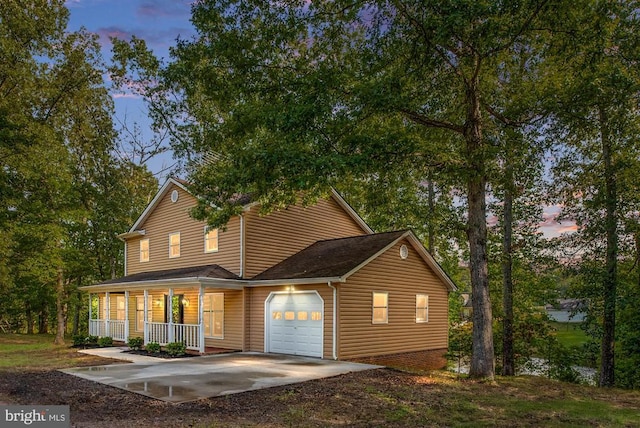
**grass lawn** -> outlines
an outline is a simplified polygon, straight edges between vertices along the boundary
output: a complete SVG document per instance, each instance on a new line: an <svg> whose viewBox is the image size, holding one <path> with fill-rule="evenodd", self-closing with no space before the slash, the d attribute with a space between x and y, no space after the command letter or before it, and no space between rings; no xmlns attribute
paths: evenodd
<svg viewBox="0 0 640 428"><path fill-rule="evenodd" d="M14 370L55 369L109 363L102 359L94 356L78 353L76 349L70 347L72 343L70 339L66 340L68 344L58 346L53 344L55 336L46 334L40 335L0 334L0 371Z"/></svg>
<svg viewBox="0 0 640 428"><path fill-rule="evenodd" d="M550 322L550 324L557 332L557 337L559 342L567 347L577 347L587 342L589 339L585 332L580 327L581 323Z"/></svg>
<svg viewBox="0 0 640 428"><path fill-rule="evenodd" d="M0 335L0 401L24 404L70 404L73 425L106 427L127 425L139 428L158 426L229 427L280 427L284 426L307 427L345 426L368 427L451 427L629 427L640 426L640 392L567 384L538 377L498 378L492 383L473 381L442 371L409 373L395 370L383 369L354 373L330 378L180 404L162 402L58 372L52 369L90 363L72 349L52 346L53 336Z"/></svg>

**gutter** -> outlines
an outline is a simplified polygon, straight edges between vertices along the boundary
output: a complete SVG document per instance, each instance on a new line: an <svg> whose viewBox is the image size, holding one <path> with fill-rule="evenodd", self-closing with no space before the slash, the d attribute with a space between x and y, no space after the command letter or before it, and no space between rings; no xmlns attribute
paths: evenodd
<svg viewBox="0 0 640 428"><path fill-rule="evenodd" d="M337 291L336 287L332 285L331 281L328 281L327 284L333 291L333 302L332 335L332 358L337 361L337 304Z"/></svg>

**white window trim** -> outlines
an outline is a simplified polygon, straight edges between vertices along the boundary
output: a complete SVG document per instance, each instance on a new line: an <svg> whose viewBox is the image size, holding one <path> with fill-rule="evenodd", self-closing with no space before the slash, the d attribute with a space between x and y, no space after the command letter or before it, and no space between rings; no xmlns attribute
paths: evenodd
<svg viewBox="0 0 640 428"><path fill-rule="evenodd" d="M416 308L415 306L416 312L416 318L415 316L416 323L428 323L429 315L429 295L425 294L416 294ZM426 306L423 308L418 307L418 298L423 295L426 299ZM418 309L422 309L426 310L426 316L424 320L419 320L417 314Z"/></svg>
<svg viewBox="0 0 640 428"><path fill-rule="evenodd" d="M209 296L216 295L221 295L223 300L223 307L222 311L216 311L212 310L205 313L203 306L203 317L210 313L218 312L222 312L222 334L218 336L211 335L207 335L208 332L205 329L205 338L220 340L224 340L225 322L225 297L223 291L218 293L205 293L204 295L203 304L205 299ZM204 320L202 328L204 329Z"/></svg>
<svg viewBox="0 0 640 428"><path fill-rule="evenodd" d="M146 239L142 239L139 241L140 257L140 262L142 263L149 262L150 258L150 245L149 238L144 238ZM142 246L143 242L146 242L147 248L146 252L147 256L145 260L143 257L143 253Z"/></svg>
<svg viewBox="0 0 640 428"><path fill-rule="evenodd" d="M176 258L180 257L181 253L181 241L180 232L177 232L169 234L169 245L168 249L169 253L169 258ZM178 243L177 248L178 246L178 254L176 255L172 255L172 245L171 241L173 236L178 236Z"/></svg>
<svg viewBox="0 0 640 428"><path fill-rule="evenodd" d="M372 292L372 324L388 324L389 314L389 293L387 292ZM386 309L385 314L385 320L383 321L376 321L374 317L376 307L377 308L381 308L384 306L378 306L378 307L374 305L375 299L375 295L377 294L381 294L386 295L386 306L383 307Z"/></svg>
<svg viewBox="0 0 640 428"><path fill-rule="evenodd" d="M219 251L219 236L220 232L218 228L213 229L209 229L209 227L205 225L204 230L204 252L207 253L215 253ZM209 240L208 237L208 233L213 231L215 230L217 231L216 238L216 248L211 250L207 248Z"/></svg>

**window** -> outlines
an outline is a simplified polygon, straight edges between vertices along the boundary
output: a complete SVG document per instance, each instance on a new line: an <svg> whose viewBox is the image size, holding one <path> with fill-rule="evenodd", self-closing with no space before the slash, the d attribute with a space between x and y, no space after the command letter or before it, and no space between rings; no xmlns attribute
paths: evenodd
<svg viewBox="0 0 640 428"><path fill-rule="evenodd" d="M207 293L204 297L204 305L203 310L204 322L205 336L209 337L222 339L224 331L224 293Z"/></svg>
<svg viewBox="0 0 640 428"><path fill-rule="evenodd" d="M416 294L416 323L424 323L428 322L428 295L422 294Z"/></svg>
<svg viewBox="0 0 640 428"><path fill-rule="evenodd" d="M299 311L297 315L297 319L303 321L309 320L308 319L308 313L305 311Z"/></svg>
<svg viewBox="0 0 640 428"><path fill-rule="evenodd" d="M381 323L388 323L388 293L380 293L374 292L373 294L372 323L376 324Z"/></svg>
<svg viewBox="0 0 640 428"><path fill-rule="evenodd" d="M125 320L125 297L121 295L117 296L116 297L116 320Z"/></svg>
<svg viewBox="0 0 640 428"><path fill-rule="evenodd" d="M140 262L148 262L149 260L149 239L144 239L140 240Z"/></svg>
<svg viewBox="0 0 640 428"><path fill-rule="evenodd" d="M316 321L321 321L322 319L322 313L318 311L315 311L311 312L311 320Z"/></svg>
<svg viewBox="0 0 640 428"><path fill-rule="evenodd" d="M180 257L180 232L176 232L178 233L173 233L169 235L169 257L171 258Z"/></svg>
<svg viewBox="0 0 640 428"><path fill-rule="evenodd" d="M284 316L285 320L295 320L295 312L293 311L285 311Z"/></svg>
<svg viewBox="0 0 640 428"><path fill-rule="evenodd" d="M204 240L205 246L205 253L218 252L218 229L209 229L208 226L205 226L205 236Z"/></svg>

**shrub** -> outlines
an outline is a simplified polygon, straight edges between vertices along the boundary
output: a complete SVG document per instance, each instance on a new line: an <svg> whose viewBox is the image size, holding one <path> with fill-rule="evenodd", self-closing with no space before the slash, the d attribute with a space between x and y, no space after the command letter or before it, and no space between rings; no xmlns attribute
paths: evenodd
<svg viewBox="0 0 640 428"><path fill-rule="evenodd" d="M97 340L99 347L108 347L113 345L113 339L110 337L102 337Z"/></svg>
<svg viewBox="0 0 640 428"><path fill-rule="evenodd" d="M139 350L142 348L144 340L140 337L130 337L128 340L127 344L130 349L135 350Z"/></svg>
<svg viewBox="0 0 640 428"><path fill-rule="evenodd" d="M85 343L88 345L97 345L98 343L99 337L97 336L92 336L90 335L85 338Z"/></svg>
<svg viewBox="0 0 640 428"><path fill-rule="evenodd" d="M150 353L159 353L161 348L159 344L156 342L149 342L145 347L146 351Z"/></svg>
<svg viewBox="0 0 640 428"><path fill-rule="evenodd" d="M166 345L166 350L169 355L174 356L181 356L185 354L186 352L186 345L182 342L174 342Z"/></svg>
<svg viewBox="0 0 640 428"><path fill-rule="evenodd" d="M86 344L87 342L88 337L84 335L74 335L72 339L74 347L75 346L81 346Z"/></svg>

